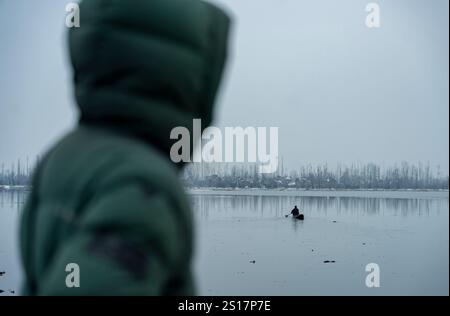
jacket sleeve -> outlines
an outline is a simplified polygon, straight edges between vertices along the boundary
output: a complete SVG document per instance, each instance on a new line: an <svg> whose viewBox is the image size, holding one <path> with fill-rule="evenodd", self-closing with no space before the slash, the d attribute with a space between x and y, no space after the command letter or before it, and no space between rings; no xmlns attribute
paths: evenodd
<svg viewBox="0 0 450 316"><path fill-rule="evenodd" d="M176 208L172 206L169 198L161 193L146 190L139 182L126 185L121 185L99 194L90 202L79 217L73 221L71 236L61 244L39 284L38 295L164 295L168 293L174 294L170 287L184 288L176 285L189 284L190 253L185 252L189 247L190 238L182 228L183 224L177 221ZM192 290L188 285L177 295L191 295Z"/></svg>

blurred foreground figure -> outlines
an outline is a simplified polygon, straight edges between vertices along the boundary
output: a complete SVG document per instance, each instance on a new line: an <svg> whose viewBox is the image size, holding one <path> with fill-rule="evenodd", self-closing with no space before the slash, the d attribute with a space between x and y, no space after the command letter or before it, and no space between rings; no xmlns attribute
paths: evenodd
<svg viewBox="0 0 450 316"><path fill-rule="evenodd" d="M204 125L210 124L214 100L225 62L229 20L224 13L212 5L196 0L85 0L80 4L81 26L69 31L70 55L74 70L75 92L80 114L79 125L50 149L35 172L32 189L23 214L21 229L21 249L25 278L24 295L195 295L191 276L192 236L192 222L190 208L178 178L182 166L171 162L169 155L171 145L178 140L170 140L170 131L179 125L191 129L193 118L201 118ZM77 283L77 271L74 267L79 267L79 283Z"/></svg>

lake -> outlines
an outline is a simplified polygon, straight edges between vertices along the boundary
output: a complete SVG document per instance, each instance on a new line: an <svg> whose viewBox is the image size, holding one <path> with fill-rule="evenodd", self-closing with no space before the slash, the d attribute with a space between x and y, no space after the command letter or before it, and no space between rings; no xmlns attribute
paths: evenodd
<svg viewBox="0 0 450 316"><path fill-rule="evenodd" d="M190 190L196 226L196 247L194 265L199 294L204 295L449 295L449 201L448 192L380 191L291 191L245 190L241 191L207 190ZM21 278L18 253L17 230L21 207L26 193L14 191L0 191L0 271L6 271L0 278L0 289L6 291L0 295L17 295ZM367 274L366 266L374 262L379 268L380 287L366 287ZM305 221L300 221L285 217L296 204L305 215Z"/></svg>
<svg viewBox="0 0 450 316"><path fill-rule="evenodd" d="M197 235L196 272L200 293L207 295L423 295L449 295L449 208L448 192L396 192L354 191L332 192L305 191L301 192L283 191L191 191L198 231ZM368 274L365 269L368 263L377 263L380 269L380 288L368 288L365 281ZM304 222L285 217L295 205L305 213Z"/></svg>

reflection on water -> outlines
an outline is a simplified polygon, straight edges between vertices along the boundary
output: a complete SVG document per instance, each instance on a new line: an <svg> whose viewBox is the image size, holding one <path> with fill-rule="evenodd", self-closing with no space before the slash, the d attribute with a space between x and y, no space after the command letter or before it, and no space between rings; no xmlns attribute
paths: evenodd
<svg viewBox="0 0 450 316"><path fill-rule="evenodd" d="M27 193L26 191L20 191L16 190L6 191L0 190L0 209L5 209L5 208L17 210L15 211L19 212L22 208L23 204L24 204L26 199Z"/></svg>
<svg viewBox="0 0 450 316"><path fill-rule="evenodd" d="M247 213L251 216L258 217L279 217L290 213L290 211L295 205L306 214L316 215L322 213L326 214L329 211L334 211L338 213L345 213L367 215L379 215L386 211L392 212L394 216L399 215L404 217L411 216L429 216L431 208L437 211L444 209L448 209L448 199L414 199L392 198L330 197L297 197L275 196L226 196L204 195L193 195L191 198L195 212L202 217L206 218L210 216L215 217L226 214L240 214Z"/></svg>

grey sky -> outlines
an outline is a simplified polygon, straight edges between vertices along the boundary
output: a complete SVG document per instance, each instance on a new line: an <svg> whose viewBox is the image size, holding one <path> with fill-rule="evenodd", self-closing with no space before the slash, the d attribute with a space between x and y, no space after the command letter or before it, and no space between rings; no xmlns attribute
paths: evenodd
<svg viewBox="0 0 450 316"><path fill-rule="evenodd" d="M303 163L372 162L388 164L405 160L413 162L428 161L433 165L439 164L448 173L449 149L449 110L448 87L449 81L448 0L380 0L381 14L381 29L370 29L365 26L365 5L371 1L359 0L214 0L230 11L236 20L233 30L231 59L219 100L215 126L279 126L281 152L289 168ZM76 113L71 93L70 72L66 55L64 18L66 1L44 0L0 0L0 36L2 43L0 52L0 160L10 164L19 157L33 156L43 151L74 124Z"/></svg>

